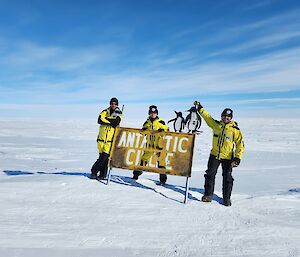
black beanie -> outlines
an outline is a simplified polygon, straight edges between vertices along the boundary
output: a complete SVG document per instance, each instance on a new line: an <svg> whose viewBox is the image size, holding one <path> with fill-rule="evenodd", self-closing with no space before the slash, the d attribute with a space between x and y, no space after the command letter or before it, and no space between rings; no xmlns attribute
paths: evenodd
<svg viewBox="0 0 300 257"><path fill-rule="evenodd" d="M148 114L150 115L152 113L157 113L158 115L158 111L157 106L153 105L152 105L148 107L150 108L149 109Z"/></svg>
<svg viewBox="0 0 300 257"><path fill-rule="evenodd" d="M222 113L221 116L221 117L224 116L230 116L232 118L233 117L233 113L232 109L228 108L225 108Z"/></svg>
<svg viewBox="0 0 300 257"><path fill-rule="evenodd" d="M116 103L118 106L118 99L114 97L112 99L111 97L110 104L112 104L113 102Z"/></svg>

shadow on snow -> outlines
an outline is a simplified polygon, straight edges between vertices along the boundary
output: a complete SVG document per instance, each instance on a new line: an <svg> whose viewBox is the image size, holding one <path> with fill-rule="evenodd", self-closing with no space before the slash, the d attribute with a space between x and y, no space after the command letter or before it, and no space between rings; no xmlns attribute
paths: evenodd
<svg viewBox="0 0 300 257"><path fill-rule="evenodd" d="M58 175L75 176L82 176L90 178L89 177L89 173L71 172L35 172L23 171L19 171L6 170L2 171L7 175L10 176L27 175Z"/></svg>
<svg viewBox="0 0 300 257"><path fill-rule="evenodd" d="M130 177L112 175L110 180L111 182L127 186L131 186L153 191L158 194L166 198L177 202L182 203L182 201L172 198L157 190L158 187L162 189L162 186L153 187L144 185L135 180ZM40 171L38 172L24 171L4 170L3 172L8 176L31 175L53 175L76 176L80 176L90 178L90 173L80 172L44 172ZM166 184L163 187L178 193L185 195L185 187L177 185ZM199 193L203 195L204 193L204 189L195 188L190 186L189 191L190 191ZM213 201L223 204L222 198L215 194L213 196ZM188 197L189 200L201 201L197 198L190 193L189 192ZM153 182L155 185L157 181L152 179L148 179ZM103 184L107 184L103 181L98 181Z"/></svg>
<svg viewBox="0 0 300 257"><path fill-rule="evenodd" d="M173 198L172 198L157 190L157 188L166 188L179 193L185 196L185 187L177 185L166 184L163 186L157 186L153 187L144 185L133 179L129 177L112 175L110 181L120 184L128 186L132 186L141 188L153 191L163 196L164 197L174 201L182 203L183 202ZM204 195L204 189L195 188L190 186L189 191L196 192L201 194ZM213 201L215 201L221 204L223 204L223 199L218 196L218 195L214 194L213 197ZM197 198L190 193L188 195L188 199L190 200L201 201L201 200ZM154 182L155 185L158 181L152 179L148 179L153 182Z"/></svg>

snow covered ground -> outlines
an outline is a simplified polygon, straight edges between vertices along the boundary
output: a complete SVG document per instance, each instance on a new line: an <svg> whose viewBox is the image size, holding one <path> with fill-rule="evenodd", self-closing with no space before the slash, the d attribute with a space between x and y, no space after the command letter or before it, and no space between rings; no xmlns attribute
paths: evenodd
<svg viewBox="0 0 300 257"><path fill-rule="evenodd" d="M137 182L131 180L132 171L113 169L112 181L108 186L101 182L89 180L90 167L98 156L95 139L99 128L94 120L61 120L53 121L31 120L1 120L0 127L0 257L20 256L24 257L51 256L59 257L96 256L158 256L162 257L181 256L189 257L196 256L284 256L295 257L300 255L300 119L262 119L238 120L245 139L246 150L240 167L234 170L235 181L232 199L233 203L232 207L226 207L221 204L221 169L218 174L214 201L208 204L200 201L203 194L204 173L210 148L211 133L207 125L203 126L204 134L197 136L188 204L183 205L185 178L169 176L166 187L157 186L158 174L144 173ZM124 120L123 126L140 127L144 121Z"/></svg>

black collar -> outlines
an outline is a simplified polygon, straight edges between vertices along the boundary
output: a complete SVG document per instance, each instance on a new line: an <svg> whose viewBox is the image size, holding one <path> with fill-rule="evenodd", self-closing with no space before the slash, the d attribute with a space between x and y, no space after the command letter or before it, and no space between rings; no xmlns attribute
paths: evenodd
<svg viewBox="0 0 300 257"><path fill-rule="evenodd" d="M156 120L160 118L158 116L155 118L149 117L149 119L152 123Z"/></svg>

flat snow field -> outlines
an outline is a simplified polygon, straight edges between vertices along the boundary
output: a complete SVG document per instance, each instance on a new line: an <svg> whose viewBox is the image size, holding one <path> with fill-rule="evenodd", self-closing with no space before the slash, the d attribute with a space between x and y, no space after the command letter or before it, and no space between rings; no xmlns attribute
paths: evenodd
<svg viewBox="0 0 300 257"><path fill-rule="evenodd" d="M166 187L157 186L158 175L145 172L138 181L132 181L132 171L112 169L112 182L107 186L103 183L89 179L90 169L98 155L96 144L98 126L94 120L57 120L1 119L0 127L0 256L40 257L115 256L127 257L138 256L183 256L187 257L202 256L279 256L300 257L300 119L243 119L238 121L244 136L246 149L240 166L233 173L235 179L231 207L222 206L221 168L216 179L216 188L213 203L200 202L203 194L204 174L211 145L212 132L204 123L202 135L197 136L194 154L189 200L187 204L183 204L186 178L169 176ZM124 119L123 127L142 127L143 120L137 121Z"/></svg>

